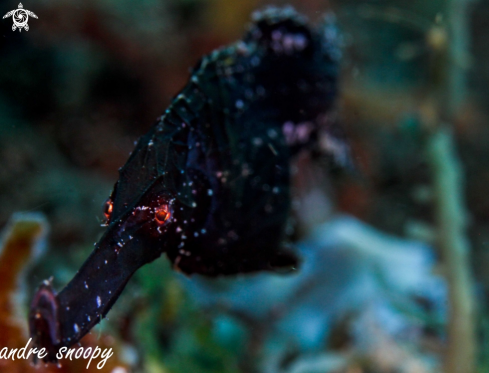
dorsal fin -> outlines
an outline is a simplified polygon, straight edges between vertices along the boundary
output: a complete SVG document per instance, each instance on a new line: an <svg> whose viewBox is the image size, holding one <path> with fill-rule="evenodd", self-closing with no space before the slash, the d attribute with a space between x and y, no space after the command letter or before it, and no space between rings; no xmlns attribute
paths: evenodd
<svg viewBox="0 0 489 373"><path fill-rule="evenodd" d="M264 9L253 14L253 22L247 34L244 38L245 42L255 42L273 51L278 54L291 54L303 52L312 48L313 38L310 28L307 23L307 18L297 12L291 7L286 7L280 8L271 6Z"/></svg>

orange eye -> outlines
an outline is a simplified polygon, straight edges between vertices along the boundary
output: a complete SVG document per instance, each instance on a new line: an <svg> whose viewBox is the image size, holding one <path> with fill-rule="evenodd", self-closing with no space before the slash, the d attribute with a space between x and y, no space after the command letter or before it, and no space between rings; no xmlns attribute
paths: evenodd
<svg viewBox="0 0 489 373"><path fill-rule="evenodd" d="M109 198L105 201L103 212L108 222L108 219L109 221L111 215L113 211L113 203L111 199Z"/></svg>
<svg viewBox="0 0 489 373"><path fill-rule="evenodd" d="M163 204L158 207L155 208L155 218L156 222L160 225L164 224L170 217L171 215L169 208L169 206L165 204Z"/></svg>

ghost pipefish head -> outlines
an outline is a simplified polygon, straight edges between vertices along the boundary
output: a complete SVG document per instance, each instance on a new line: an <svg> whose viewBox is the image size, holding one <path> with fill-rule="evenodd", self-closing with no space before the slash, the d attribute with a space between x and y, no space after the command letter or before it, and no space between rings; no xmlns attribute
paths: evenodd
<svg viewBox="0 0 489 373"><path fill-rule="evenodd" d="M49 284L43 283L35 295L31 305L30 316L31 335L38 346L47 348L48 354L47 361L54 361L57 349L62 346L72 345L80 339L105 316L133 273L143 265L153 260L162 253L167 242L164 238L172 224L174 204L170 198L158 198L147 203L138 204L129 213L114 220L109 219L108 228L103 237L97 244L95 249L69 284L58 295Z"/></svg>
<svg viewBox="0 0 489 373"><path fill-rule="evenodd" d="M182 185L188 185L191 172L182 172L183 164L176 159L167 160L165 156L174 152L172 143L167 140L170 133L174 140L179 139L185 142L186 130L173 127L170 123L166 123L163 131L161 125L155 126L147 135L142 138L127 163L120 171L120 177L110 197L104 205L103 212L106 218L106 231L87 260L66 287L57 294L49 284L45 283L38 289L31 304L29 320L31 335L37 346L46 348L48 352L47 361L55 361L59 347L72 345L78 341L105 316L117 299L131 276L137 269L159 257L168 247L177 245L181 236L177 236L174 223L178 220L186 220L198 223L206 216L199 217L202 210L197 213L194 207L197 201L204 206L207 194L201 193L200 183L196 182L192 185L195 192L191 197ZM187 153L186 147L177 144L180 155ZM160 168L160 163L168 164L164 171ZM179 158L184 162L186 157Z"/></svg>

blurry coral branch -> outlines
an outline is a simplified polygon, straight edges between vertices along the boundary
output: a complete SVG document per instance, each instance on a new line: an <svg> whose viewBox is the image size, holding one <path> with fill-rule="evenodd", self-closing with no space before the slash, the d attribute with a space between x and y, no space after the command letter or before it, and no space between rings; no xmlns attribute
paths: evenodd
<svg viewBox="0 0 489 373"><path fill-rule="evenodd" d="M475 371L476 346L474 285L470 262L470 247L466 236L467 216L464 200L463 170L455 150L453 134L449 124L453 124L467 95L466 76L468 53L467 0L447 0L446 5L446 24L441 24L441 18L428 34L428 42L431 48L433 58L431 68L430 107L423 119L430 132L427 144L428 162L432 171L438 242L445 268L449 289L449 306L448 337L444 369L446 373L469 373Z"/></svg>
<svg viewBox="0 0 489 373"><path fill-rule="evenodd" d="M441 128L430 137L428 144L429 162L433 172L438 236L438 240L444 261L449 288L449 301L450 305L448 333L448 344L446 354L445 373L473 372L474 368L475 348L475 302L473 294L473 283L470 265L469 253L470 249L465 234L467 216L462 199L462 172L458 159L456 158L451 131L446 128Z"/></svg>
<svg viewBox="0 0 489 373"><path fill-rule="evenodd" d="M464 101L467 97L467 72L470 62L469 49L469 28L468 5L472 0L447 0L447 6L448 24L447 24L449 40L448 51L448 70L447 82L449 95L447 102L452 110L448 111L453 115L459 110Z"/></svg>

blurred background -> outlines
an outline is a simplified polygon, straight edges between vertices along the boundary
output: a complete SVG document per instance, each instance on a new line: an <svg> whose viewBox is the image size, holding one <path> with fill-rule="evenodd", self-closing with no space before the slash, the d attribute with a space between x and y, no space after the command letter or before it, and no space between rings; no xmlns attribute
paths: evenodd
<svg viewBox="0 0 489 373"><path fill-rule="evenodd" d="M316 23L326 14L335 14L342 53L340 89L335 115L348 135L358 175L331 174L317 165L296 168L293 217L300 227L293 237L304 259L303 267L291 276L262 274L210 281L196 276L188 278L173 272L164 257L138 271L109 315L88 337L91 343L112 345L117 354L102 371L115 373L134 372L285 372L289 373L324 372L486 372L489 368L489 311L487 307L489 218L489 128L487 124L489 87L489 2L482 0L273 1L250 0L166 0L118 1L38 0L22 4L40 18L29 18L30 31L12 32L12 18L1 20L0 59L0 225L6 237L14 231L8 221L17 212L41 212L48 231L31 242L42 243L43 250L7 256L6 238L0 262L0 283L4 283L3 296L2 347L21 347L28 338L25 323L29 298L41 280L54 276L54 287L59 290L72 278L102 233L102 206L137 139L148 130L189 78L189 71L202 55L242 37L253 11L268 5L290 5ZM84 362L72 366L41 368L71 372L86 371ZM17 362L2 362L7 372L28 371ZM1 1L0 14L18 7L17 1ZM22 258L18 267L11 267L15 257Z"/></svg>

